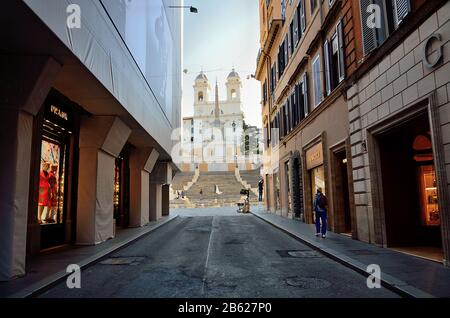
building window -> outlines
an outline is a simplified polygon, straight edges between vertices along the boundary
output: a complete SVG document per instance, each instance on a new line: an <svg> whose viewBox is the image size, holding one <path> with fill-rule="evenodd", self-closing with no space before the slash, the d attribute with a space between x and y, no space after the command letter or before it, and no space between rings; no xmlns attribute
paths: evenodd
<svg viewBox="0 0 450 318"><path fill-rule="evenodd" d="M294 52L295 43L294 36L294 22L292 21L290 25L289 32L289 42L290 56L291 54L291 57Z"/></svg>
<svg viewBox="0 0 450 318"><path fill-rule="evenodd" d="M288 58L288 37L287 33L284 40L282 43L279 48L278 57L278 78L279 78L283 75L285 68L287 64Z"/></svg>
<svg viewBox="0 0 450 318"><path fill-rule="evenodd" d="M266 104L267 100L267 81L265 80L262 88L263 90L262 94L263 98L263 104Z"/></svg>
<svg viewBox="0 0 450 318"><path fill-rule="evenodd" d="M364 52L366 55L379 46L399 27L406 17L411 11L411 4L410 0L396 0L374 1L378 6L372 6L374 2L373 0L360 0L360 4L362 25L362 36ZM381 18L381 22L379 27L373 27L366 22L374 22L372 16L377 13L379 13ZM373 11L377 8L380 8L379 12Z"/></svg>
<svg viewBox="0 0 450 318"><path fill-rule="evenodd" d="M311 15L313 14L317 6L317 0L310 0L311 8Z"/></svg>
<svg viewBox="0 0 450 318"><path fill-rule="evenodd" d="M284 46L284 71L288 64L289 58L289 34L287 34L285 35Z"/></svg>
<svg viewBox="0 0 450 318"><path fill-rule="evenodd" d="M198 95L198 102L203 102L204 98L203 92L199 92Z"/></svg>
<svg viewBox="0 0 450 318"><path fill-rule="evenodd" d="M273 95L276 85L276 64L274 64L271 69L271 73L270 88L270 94Z"/></svg>
<svg viewBox="0 0 450 318"><path fill-rule="evenodd" d="M299 25L299 33L304 34L304 33L306 29L306 15L305 0L300 0L299 3L298 7L297 7L299 19L298 21ZM301 37L299 34L299 38L301 38Z"/></svg>
<svg viewBox="0 0 450 318"><path fill-rule="evenodd" d="M234 99L237 97L237 94L235 89L232 89L231 92L231 98Z"/></svg>
<svg viewBox="0 0 450 318"><path fill-rule="evenodd" d="M294 32L293 39L294 47L297 47L300 37L299 34L300 27L299 26L299 13L298 8L297 8L294 13L293 24L293 34Z"/></svg>
<svg viewBox="0 0 450 318"><path fill-rule="evenodd" d="M317 107L321 102L322 101L321 94L322 89L321 84L321 79L320 75L321 71L320 64L320 55L317 55L312 64L313 78L314 101L314 106Z"/></svg>
<svg viewBox="0 0 450 318"><path fill-rule="evenodd" d="M292 129L294 129L298 123L297 104L296 91L294 86L294 89L290 97L291 107L291 125Z"/></svg>
<svg viewBox="0 0 450 318"><path fill-rule="evenodd" d="M286 123L286 135L288 135L290 133L291 129L291 119L290 121L291 115L291 110L290 99L288 98L285 105L286 111L285 109Z"/></svg>
<svg viewBox="0 0 450 318"><path fill-rule="evenodd" d="M309 111L308 92L307 77L307 73L305 73L300 80L296 87L297 95L296 93L297 100L296 104L298 117L298 123L302 120L308 115Z"/></svg>
<svg viewBox="0 0 450 318"><path fill-rule="evenodd" d="M325 69L326 89L328 95L337 87L339 83L345 79L344 47L342 31L342 24L340 21L336 27L336 31L333 35L330 41L326 40L324 44L325 65Z"/></svg>
<svg viewBox="0 0 450 318"><path fill-rule="evenodd" d="M286 0L281 0L281 18L284 22L286 15Z"/></svg>

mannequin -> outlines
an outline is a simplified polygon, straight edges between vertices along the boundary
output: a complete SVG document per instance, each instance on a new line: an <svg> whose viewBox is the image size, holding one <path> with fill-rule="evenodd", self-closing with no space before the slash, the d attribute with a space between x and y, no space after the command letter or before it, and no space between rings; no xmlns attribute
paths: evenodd
<svg viewBox="0 0 450 318"><path fill-rule="evenodd" d="M38 212L38 221L41 225L43 222L43 216L44 208L47 207L47 214L49 213L48 208L48 207L50 203L50 185L48 181L49 176L49 172L48 172L50 165L48 162L43 162L42 165L42 169L40 173L39 189Z"/></svg>
<svg viewBox="0 0 450 318"><path fill-rule="evenodd" d="M49 190L49 200L48 211L47 216L45 220L48 223L55 223L56 221L56 217L58 205L58 188L57 175L58 165L53 163L50 167L50 171L48 176Z"/></svg>

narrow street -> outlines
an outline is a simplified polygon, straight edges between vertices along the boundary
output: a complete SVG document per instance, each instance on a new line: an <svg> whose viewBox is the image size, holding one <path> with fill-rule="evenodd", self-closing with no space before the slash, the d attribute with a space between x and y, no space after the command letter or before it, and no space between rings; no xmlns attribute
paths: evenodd
<svg viewBox="0 0 450 318"><path fill-rule="evenodd" d="M179 210L180 217L125 248L114 253L82 271L81 280L81 289L67 289L65 281L45 292L39 297L80 297L85 298L108 297L147 297L158 298L183 297L270 298L311 297L315 298L332 297L398 297L387 289L367 289L365 277L322 255L254 216L237 214L233 208L204 209Z"/></svg>

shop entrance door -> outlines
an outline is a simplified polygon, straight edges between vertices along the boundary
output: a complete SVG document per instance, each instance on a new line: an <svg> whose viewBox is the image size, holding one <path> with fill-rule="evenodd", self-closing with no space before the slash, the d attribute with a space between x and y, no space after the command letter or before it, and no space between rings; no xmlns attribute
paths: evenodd
<svg viewBox="0 0 450 318"><path fill-rule="evenodd" d="M118 158L116 158L115 165L114 195L114 218L116 222L116 226L123 228L128 227L129 223L129 209L130 189L129 184L130 178L129 157L131 148L127 143Z"/></svg>
<svg viewBox="0 0 450 318"><path fill-rule="evenodd" d="M334 196L334 210L336 225L336 231L347 235L351 235L352 233L351 214L350 209L349 194L346 152L344 148L343 150L339 151L334 154L335 160L334 164L335 172L335 190L336 192Z"/></svg>
<svg viewBox="0 0 450 318"><path fill-rule="evenodd" d="M293 166L292 187L293 187L292 191L293 195L292 199L294 216L300 220L304 221L303 208L303 194L302 175L301 166L300 162L299 157L294 157L293 162Z"/></svg>
<svg viewBox="0 0 450 318"><path fill-rule="evenodd" d="M380 163L382 179L387 246L420 256L442 261L442 243L440 225L440 217L437 193L438 194L428 114L424 113L393 129L379 136L378 141L380 152Z"/></svg>

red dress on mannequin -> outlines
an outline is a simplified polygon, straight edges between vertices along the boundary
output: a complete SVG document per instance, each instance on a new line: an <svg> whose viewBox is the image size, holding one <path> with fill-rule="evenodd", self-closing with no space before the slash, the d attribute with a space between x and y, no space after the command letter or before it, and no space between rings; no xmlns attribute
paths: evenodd
<svg viewBox="0 0 450 318"><path fill-rule="evenodd" d="M54 207L55 207L58 205L57 194L58 189L57 184L57 179L55 173L51 171L49 174L48 179L50 195L51 199L50 200L49 206Z"/></svg>
<svg viewBox="0 0 450 318"><path fill-rule="evenodd" d="M49 175L49 173L45 171L41 171L40 173L39 190L39 196L38 205L41 206L49 206L50 204L50 185L48 181Z"/></svg>

